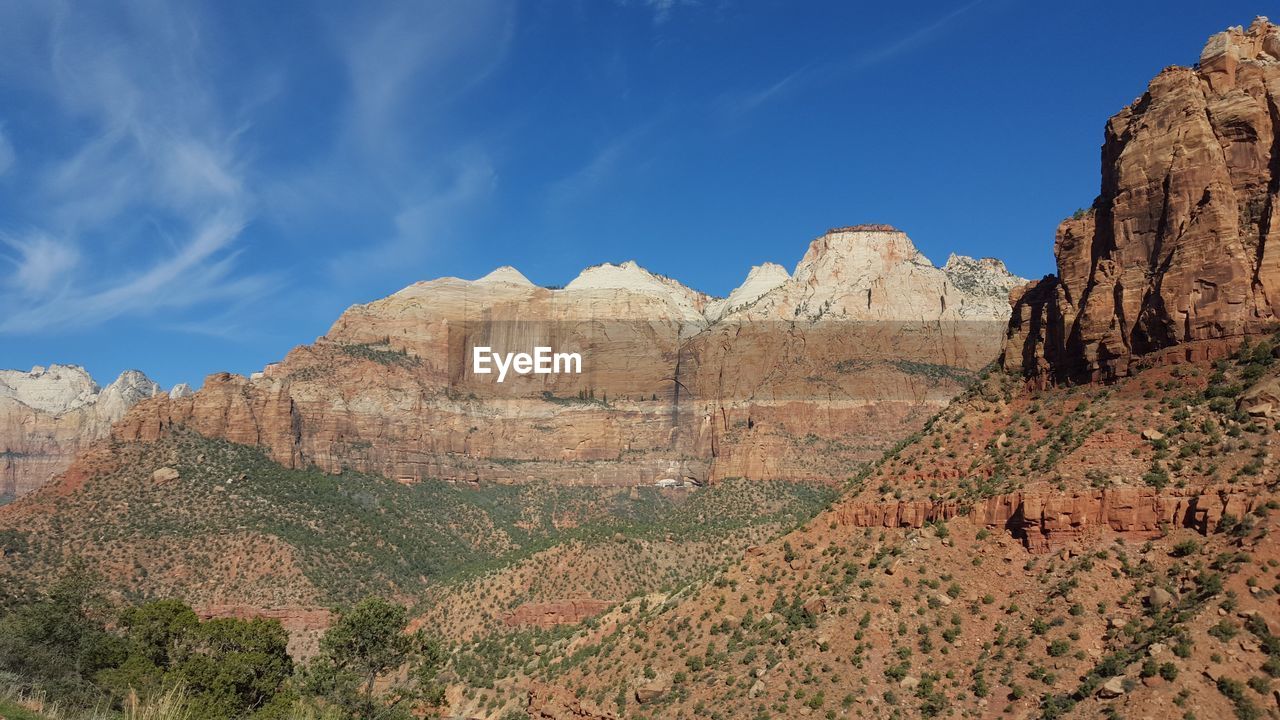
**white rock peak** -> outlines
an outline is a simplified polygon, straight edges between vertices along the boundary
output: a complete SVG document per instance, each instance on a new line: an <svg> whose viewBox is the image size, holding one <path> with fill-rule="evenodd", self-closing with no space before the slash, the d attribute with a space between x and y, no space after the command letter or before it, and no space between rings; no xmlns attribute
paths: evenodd
<svg viewBox="0 0 1280 720"><path fill-rule="evenodd" d="M10 398L37 410L54 413L64 412L94 402L100 390L87 371L78 366L53 364L48 367L35 366L28 372L16 370L0 370L0 397Z"/></svg>
<svg viewBox="0 0 1280 720"><path fill-rule="evenodd" d="M510 266L502 266L492 271L474 282L487 284L498 283L503 283L531 287L535 285L516 269Z"/></svg>
<svg viewBox="0 0 1280 720"><path fill-rule="evenodd" d="M395 323L408 323L421 316L470 316L501 303L506 312L549 312L560 318L582 315L620 319L675 319L694 328L731 320L926 320L965 319L1003 322L1009 317L1008 292L1026 281L1009 273L1001 261L951 255L943 267L936 267L902 231L887 225L857 225L832 229L813 240L792 274L774 262L753 267L743 282L724 299L714 299L665 276L652 273L633 261L600 264L584 269L562 289L544 291L511 266L500 267L474 282L450 277L416 283L389 297L352 308L336 323L332 335L341 338L354 316L373 316Z"/></svg>
<svg viewBox="0 0 1280 720"><path fill-rule="evenodd" d="M956 257L949 268L936 268L905 233L887 225L860 225L833 229L813 241L791 277L743 307L728 306L723 317L804 321L833 320L907 321L970 320L1003 322L1009 317L1008 291L1026 281L1009 274L999 262Z"/></svg>
<svg viewBox="0 0 1280 720"><path fill-rule="evenodd" d="M127 410L141 400L164 393L159 385L137 370L126 370L112 383L102 390L95 402L99 416L115 418L122 417Z"/></svg>
<svg viewBox="0 0 1280 720"><path fill-rule="evenodd" d="M849 279L882 275L911 265L933 267L929 259L920 252L905 233L889 226L860 225L833 229L813 241L805 255L798 264L794 276L798 279L813 280L830 275L834 278Z"/></svg>
<svg viewBox="0 0 1280 720"><path fill-rule="evenodd" d="M791 276L783 266L770 262L752 267L743 283L732 291L727 298L715 301L708 305L706 316L714 322L726 314L749 305L790 280Z"/></svg>
<svg viewBox="0 0 1280 720"><path fill-rule="evenodd" d="M1007 302L1010 289L1026 283L1027 280L1009 272L1004 263L997 258L983 258L977 259L952 253L942 268L953 285L960 290L976 295L986 295Z"/></svg>
<svg viewBox="0 0 1280 720"><path fill-rule="evenodd" d="M162 392L160 387L139 371L127 370L105 388L100 389L86 370L80 366L53 364L48 367L36 366L27 372L16 370L0 370L0 399L12 400L38 411L57 415L94 405L97 413L117 417L138 401Z"/></svg>
<svg viewBox="0 0 1280 720"><path fill-rule="evenodd" d="M569 291L582 290L617 289L641 292L654 292L666 294L670 288L662 279L638 265L633 259L619 264L605 263L585 268L564 289Z"/></svg>

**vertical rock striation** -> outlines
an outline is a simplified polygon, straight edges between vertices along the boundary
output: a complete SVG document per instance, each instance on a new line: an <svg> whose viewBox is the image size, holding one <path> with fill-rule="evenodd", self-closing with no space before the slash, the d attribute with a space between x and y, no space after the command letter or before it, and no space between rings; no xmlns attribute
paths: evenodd
<svg viewBox="0 0 1280 720"><path fill-rule="evenodd" d="M1091 207L1060 224L1055 245L1058 273L1014 291L1012 316L1003 358L1004 365L1038 383L1105 380L1127 374L1135 363L1212 357L1227 352L1241 337L1274 327L1280 307L1280 83L1280 28L1260 17L1246 30L1237 27L1211 37L1196 68L1170 67L1159 74L1140 98L1108 121L1103 147L1101 192Z"/></svg>

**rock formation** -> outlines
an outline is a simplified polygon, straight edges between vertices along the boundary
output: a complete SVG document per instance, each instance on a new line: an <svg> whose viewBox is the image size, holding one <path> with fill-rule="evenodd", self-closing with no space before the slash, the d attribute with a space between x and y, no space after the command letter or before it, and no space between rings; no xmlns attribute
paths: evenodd
<svg viewBox="0 0 1280 720"><path fill-rule="evenodd" d="M715 300L708 304L705 314L710 321L716 321L730 313L743 310L763 296L791 279L790 274L780 265L773 263L765 263L751 268L745 281L725 298Z"/></svg>
<svg viewBox="0 0 1280 720"><path fill-rule="evenodd" d="M107 434L112 423L122 417L137 402L161 393L160 387L136 370L125 371L113 382L101 390L82 367L53 364L47 368L36 366L30 371L0 370L0 497L12 498L29 492L66 468L76 453Z"/></svg>
<svg viewBox="0 0 1280 720"><path fill-rule="evenodd" d="M1128 373L1135 363L1212 357L1226 353L1242 336L1274 327L1280 312L1280 71L1280 28L1259 17L1247 30L1235 28L1211 37L1196 68L1169 67L1153 79L1144 95L1108 121L1103 148L1101 193L1091 207L1060 224L1055 245L1058 273L1017 290L1003 363L1039 383L1110 379Z"/></svg>
<svg viewBox="0 0 1280 720"><path fill-rule="evenodd" d="M1052 493L1016 493L987 498L971 509L962 508L956 501L847 502L833 509L834 522L843 527L921 528L928 523L947 521L960 517L987 528L1008 531L1032 552L1052 552L1090 533L1106 530L1143 539L1162 535L1162 528L1187 527L1206 534L1215 531L1224 514L1242 517L1259 505L1256 494L1226 487L1214 490L1178 490L1161 493L1146 487L1122 487L1113 489L1070 494Z"/></svg>
<svg viewBox="0 0 1280 720"><path fill-rule="evenodd" d="M512 482L553 477L563 483L629 485L670 479L706 482L728 477L840 480L944 404L973 372L997 356L1008 316L1007 292L1022 282L996 261L952 258L944 268L934 267L900 231L882 225L833 229L813 242L793 274L772 263L753 269L744 283L724 300L714 299L630 262L589 267L562 289L539 288L514 269L503 267L476 281L445 278L415 284L381 300L347 309L326 335L252 377L215 374L195 395L157 398L138 407L115 428L118 439L152 439L178 423L212 436L263 446L275 460L292 467L310 464L333 471L350 466L410 482L429 477ZM493 376L472 373L471 349L486 346L498 352L528 352L536 345L582 354L583 374L523 375L496 384Z"/></svg>
<svg viewBox="0 0 1280 720"><path fill-rule="evenodd" d="M523 604L504 616L503 621L508 626L535 626L544 628L564 624L574 624L601 613L613 605L613 601L591 599L587 598Z"/></svg>
<svg viewBox="0 0 1280 720"><path fill-rule="evenodd" d="M1266 382L1260 383L1243 394L1237 402L1237 406L1249 415L1272 419L1280 419L1280 379L1274 378Z"/></svg>
<svg viewBox="0 0 1280 720"><path fill-rule="evenodd" d="M978 260L952 255L945 267L937 268L917 249L905 233L884 225L860 225L833 229L813 242L790 279L727 318L740 317L791 321L797 319L901 322L914 321L971 321L984 323L1007 316L1008 292L1019 283L997 259Z"/></svg>

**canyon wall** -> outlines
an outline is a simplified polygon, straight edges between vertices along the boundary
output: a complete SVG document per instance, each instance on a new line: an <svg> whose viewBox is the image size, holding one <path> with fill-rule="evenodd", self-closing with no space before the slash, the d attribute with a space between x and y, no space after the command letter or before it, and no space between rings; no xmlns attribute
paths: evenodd
<svg viewBox="0 0 1280 720"><path fill-rule="evenodd" d="M152 440L176 425L262 448L285 466L366 470L411 483L428 477L462 481L521 482L544 479L571 484L705 483L728 477L842 480L937 410L999 352L1009 312L1007 293L1021 282L996 261L952 256L943 267L935 267L902 232L886 226L857 226L830 231L814 241L792 274L771 263L755 268L727 298L716 300L630 263L590 267L562 289L539 288L514 269L504 267L474 282L449 277L415 284L391 296L346 310L325 336L251 377L216 374L191 398L157 398L139 405L115 427L121 440ZM528 352L539 345L583 355L583 374L510 376L504 382L471 372L472 348L490 347L497 352Z"/></svg>

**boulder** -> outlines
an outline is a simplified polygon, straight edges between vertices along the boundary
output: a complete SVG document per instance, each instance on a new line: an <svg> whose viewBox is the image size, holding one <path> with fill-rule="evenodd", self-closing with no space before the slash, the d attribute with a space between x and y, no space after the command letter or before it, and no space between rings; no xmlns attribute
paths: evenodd
<svg viewBox="0 0 1280 720"><path fill-rule="evenodd" d="M1124 678L1120 676L1109 678L1096 692L1098 697L1106 699L1116 698L1125 695Z"/></svg>
<svg viewBox="0 0 1280 720"><path fill-rule="evenodd" d="M1154 587L1148 594L1147 599L1148 605L1153 608L1163 608L1171 604L1175 599L1172 593L1160 587Z"/></svg>
<svg viewBox="0 0 1280 720"><path fill-rule="evenodd" d="M818 597L816 598L812 598L803 605L803 609L812 616L816 617L824 613L827 608L827 601L823 598Z"/></svg>
<svg viewBox="0 0 1280 720"><path fill-rule="evenodd" d="M1243 393L1237 401L1237 408L1253 417L1280 418L1280 377L1274 377L1260 382Z"/></svg>
<svg viewBox="0 0 1280 720"><path fill-rule="evenodd" d="M637 702L641 704L651 703L666 694L670 688L669 681L663 676L660 675L634 690L634 696Z"/></svg>

